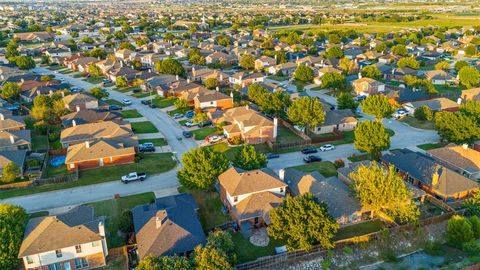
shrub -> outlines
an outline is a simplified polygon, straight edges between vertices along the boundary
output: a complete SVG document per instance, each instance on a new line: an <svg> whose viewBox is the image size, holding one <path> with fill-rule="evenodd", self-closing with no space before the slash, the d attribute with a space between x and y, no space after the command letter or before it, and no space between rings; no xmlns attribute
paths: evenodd
<svg viewBox="0 0 480 270"><path fill-rule="evenodd" d="M422 121L429 121L433 120L433 114L432 110L428 107L424 105L415 110L414 115L415 118Z"/></svg>
<svg viewBox="0 0 480 270"><path fill-rule="evenodd" d="M478 255L480 252L480 245L476 240L472 240L462 244L462 250L468 254L469 255Z"/></svg>
<svg viewBox="0 0 480 270"><path fill-rule="evenodd" d="M337 159L337 161L336 159L334 163L336 167L337 168L341 168L345 166L345 161L344 163L343 159Z"/></svg>
<svg viewBox="0 0 480 270"><path fill-rule="evenodd" d="M239 145L243 143L243 139L242 141L241 137L237 136L229 138L227 140L229 144L234 145Z"/></svg>

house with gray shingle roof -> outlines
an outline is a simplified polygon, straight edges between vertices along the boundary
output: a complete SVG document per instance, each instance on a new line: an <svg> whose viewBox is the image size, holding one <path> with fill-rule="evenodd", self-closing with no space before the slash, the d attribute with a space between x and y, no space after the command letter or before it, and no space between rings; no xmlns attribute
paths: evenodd
<svg viewBox="0 0 480 270"><path fill-rule="evenodd" d="M16 150L12 151L0 151L0 171L3 172L3 168L8 164L13 162L14 163L18 166L20 170L20 174L24 175L23 174L24 170L27 151L28 150Z"/></svg>

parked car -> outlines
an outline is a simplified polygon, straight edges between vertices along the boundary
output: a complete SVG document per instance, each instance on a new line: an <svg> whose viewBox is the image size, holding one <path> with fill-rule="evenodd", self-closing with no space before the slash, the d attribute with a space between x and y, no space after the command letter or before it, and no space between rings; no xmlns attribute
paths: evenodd
<svg viewBox="0 0 480 270"><path fill-rule="evenodd" d="M330 144L324 144L326 145L322 145L319 149L322 151L329 151L334 149L335 148L334 145Z"/></svg>
<svg viewBox="0 0 480 270"><path fill-rule="evenodd" d="M154 104L152 103L148 105L150 108L154 108L158 107Z"/></svg>
<svg viewBox="0 0 480 270"><path fill-rule="evenodd" d="M127 175L125 175L121 177L121 181L126 184L127 184L130 182L140 180L138 181L142 181L145 180L147 176L146 173L142 173L132 172Z"/></svg>
<svg viewBox="0 0 480 270"><path fill-rule="evenodd" d="M322 161L322 160L319 156L315 155L310 155L303 158L303 159L306 163L310 163L315 162Z"/></svg>
<svg viewBox="0 0 480 270"><path fill-rule="evenodd" d="M113 82L109 79L104 79L103 82L105 84L111 83Z"/></svg>
<svg viewBox="0 0 480 270"><path fill-rule="evenodd" d="M408 115L408 113L404 108L403 110L402 108L397 110L393 113L393 117L396 119L400 119Z"/></svg>
<svg viewBox="0 0 480 270"><path fill-rule="evenodd" d="M356 102L360 102L367 98L367 96L363 95L358 95L360 96L356 96L354 99Z"/></svg>
<svg viewBox="0 0 480 270"><path fill-rule="evenodd" d="M178 119L183 117L184 115L179 113L175 113L173 116L174 119Z"/></svg>
<svg viewBox="0 0 480 270"><path fill-rule="evenodd" d="M151 101L149 100L143 100L142 99L141 104L146 105L150 105L151 103Z"/></svg>
<svg viewBox="0 0 480 270"><path fill-rule="evenodd" d="M313 148L305 148L300 151L304 154L306 154L317 153L318 151L317 149Z"/></svg>
<svg viewBox="0 0 480 270"><path fill-rule="evenodd" d="M122 110L122 107L115 105L110 105L109 108L110 111Z"/></svg>
<svg viewBox="0 0 480 270"><path fill-rule="evenodd" d="M193 121L189 120L185 122L185 126L188 127L193 127L199 125L197 123L193 123Z"/></svg>
<svg viewBox="0 0 480 270"><path fill-rule="evenodd" d="M183 131L182 135L186 138L190 138L194 135L189 131Z"/></svg>
<svg viewBox="0 0 480 270"><path fill-rule="evenodd" d="M155 152L155 147L153 143L147 143L149 142L141 144L139 146L139 151L142 152Z"/></svg>
<svg viewBox="0 0 480 270"><path fill-rule="evenodd" d="M198 123L198 127L203 128L201 127L210 126L212 125L212 121L208 120L203 122Z"/></svg>
<svg viewBox="0 0 480 270"><path fill-rule="evenodd" d="M220 141L221 139L222 141L222 137L217 135L214 135L207 137L207 141L210 143L215 143Z"/></svg>
<svg viewBox="0 0 480 270"><path fill-rule="evenodd" d="M135 88L131 91L134 93L140 93L141 91L141 89L137 88Z"/></svg>
<svg viewBox="0 0 480 270"><path fill-rule="evenodd" d="M190 118L192 118L195 114L195 112L193 111L188 111L185 113L185 117Z"/></svg>
<svg viewBox="0 0 480 270"><path fill-rule="evenodd" d="M122 98L122 103L125 105L131 105L132 104L131 100L124 98L123 100Z"/></svg>
<svg viewBox="0 0 480 270"><path fill-rule="evenodd" d="M280 156L279 154L273 153L267 153L266 155L267 159L272 159L279 158Z"/></svg>
<svg viewBox="0 0 480 270"><path fill-rule="evenodd" d="M76 93L81 92L84 90L82 88L76 87L72 87L71 90L71 92Z"/></svg>

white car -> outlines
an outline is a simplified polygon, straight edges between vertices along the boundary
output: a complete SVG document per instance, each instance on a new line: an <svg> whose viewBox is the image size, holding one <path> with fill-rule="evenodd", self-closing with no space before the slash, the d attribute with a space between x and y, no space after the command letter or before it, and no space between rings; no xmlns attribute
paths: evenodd
<svg viewBox="0 0 480 270"><path fill-rule="evenodd" d="M133 103L128 99L122 99L122 103L125 105L130 105Z"/></svg>
<svg viewBox="0 0 480 270"><path fill-rule="evenodd" d="M214 143L219 141L223 139L221 138L223 137L215 135L208 138L209 143Z"/></svg>
<svg viewBox="0 0 480 270"><path fill-rule="evenodd" d="M185 126L188 127L193 127L199 125L196 123L194 123L190 120L189 120L185 122Z"/></svg>
<svg viewBox="0 0 480 270"><path fill-rule="evenodd" d="M404 117L407 116L407 112L404 110L398 110L394 112L393 116L395 119L399 119Z"/></svg>
<svg viewBox="0 0 480 270"><path fill-rule="evenodd" d="M326 144L324 145L319 148L321 152L322 151L329 151L334 149L335 148L334 145L330 144Z"/></svg>

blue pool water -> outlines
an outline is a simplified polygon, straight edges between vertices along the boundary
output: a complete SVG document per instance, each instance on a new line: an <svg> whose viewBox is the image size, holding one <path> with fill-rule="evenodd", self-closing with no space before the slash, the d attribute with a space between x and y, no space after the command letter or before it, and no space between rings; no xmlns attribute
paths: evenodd
<svg viewBox="0 0 480 270"><path fill-rule="evenodd" d="M59 156L57 157L56 157L50 160L50 165L54 167L60 166L65 164L65 162L66 156Z"/></svg>

